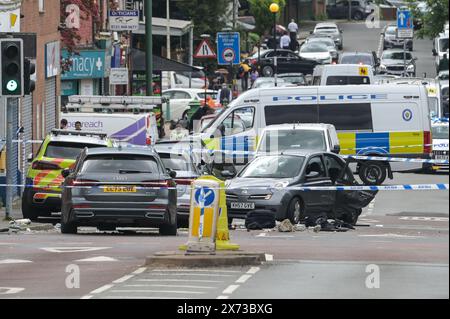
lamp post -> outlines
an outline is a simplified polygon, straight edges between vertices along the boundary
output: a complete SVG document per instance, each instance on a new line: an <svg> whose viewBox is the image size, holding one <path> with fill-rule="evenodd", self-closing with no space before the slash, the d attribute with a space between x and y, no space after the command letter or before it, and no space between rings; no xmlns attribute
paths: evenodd
<svg viewBox="0 0 450 319"><path fill-rule="evenodd" d="M206 108L207 104L207 92L208 88L207 83L207 63L205 62L204 66L205 80L205 84L204 82L205 90L204 105ZM210 35L208 34L202 34L200 37L205 40L210 38Z"/></svg>
<svg viewBox="0 0 450 319"><path fill-rule="evenodd" d="M278 70L277 63L277 49L276 30L277 15L278 13L280 8L278 4L276 3L272 3L269 8L270 12L273 14L274 18L273 34L274 44L274 71L275 83L275 87L277 87L277 74Z"/></svg>

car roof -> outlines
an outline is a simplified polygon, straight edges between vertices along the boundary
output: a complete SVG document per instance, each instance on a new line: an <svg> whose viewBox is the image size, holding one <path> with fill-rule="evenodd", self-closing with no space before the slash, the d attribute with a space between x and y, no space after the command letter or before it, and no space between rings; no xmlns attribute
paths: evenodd
<svg viewBox="0 0 450 319"><path fill-rule="evenodd" d="M277 74L278 78L289 77L304 77L304 74L302 73L284 73L282 74Z"/></svg>
<svg viewBox="0 0 450 319"><path fill-rule="evenodd" d="M325 130L332 124L319 123L291 124L285 123L287 124L280 124L267 126L264 130L265 131L286 130L302 130L306 129L315 130Z"/></svg>
<svg viewBox="0 0 450 319"><path fill-rule="evenodd" d="M46 137L48 138L50 142L55 142L76 143L81 143L99 145L103 145L107 146L109 141L111 141L107 138L102 138L98 136L84 136L73 134L75 135L56 135L52 133L51 133Z"/></svg>
<svg viewBox="0 0 450 319"><path fill-rule="evenodd" d="M302 149L298 149L300 150L288 150L278 153L262 153L258 155L258 157L263 156L289 156L306 157L310 157L318 155L328 154L332 154L332 153L314 150ZM336 156L336 153L332 155Z"/></svg>
<svg viewBox="0 0 450 319"><path fill-rule="evenodd" d="M385 53L404 53L404 50L402 49L387 49L389 50L385 50L382 52L382 56ZM412 56L412 53L410 52L405 52L411 54Z"/></svg>
<svg viewBox="0 0 450 319"><path fill-rule="evenodd" d="M205 91L204 89L192 88L174 88L170 89L167 89L162 91L162 93L164 93L174 91L183 91L191 93L204 93ZM207 90L207 93L217 93L217 91L211 90Z"/></svg>
<svg viewBox="0 0 450 319"><path fill-rule="evenodd" d="M316 24L315 28L326 27L336 27L337 29L337 25L336 23L328 22L324 22Z"/></svg>
<svg viewBox="0 0 450 319"><path fill-rule="evenodd" d="M356 56L354 55L361 56L371 56L372 58L373 54L368 52L355 51L351 52L352 51L346 51L348 52L343 52L341 53L341 57L344 56Z"/></svg>
<svg viewBox="0 0 450 319"><path fill-rule="evenodd" d="M153 148L146 146L134 146L128 145L130 146L120 147L122 146L116 147L111 147L93 148L87 149L86 153L88 156L93 155L104 155L102 154L109 155L121 154L132 155L138 155L157 156L157 154Z"/></svg>

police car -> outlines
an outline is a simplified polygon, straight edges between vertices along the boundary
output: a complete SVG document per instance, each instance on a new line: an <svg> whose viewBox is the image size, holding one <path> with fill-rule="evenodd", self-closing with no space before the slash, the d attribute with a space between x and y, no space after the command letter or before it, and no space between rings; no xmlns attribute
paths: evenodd
<svg viewBox="0 0 450 319"><path fill-rule="evenodd" d="M23 217L35 221L40 217L50 217L53 212L60 212L61 206L61 185L65 178L61 174L62 170L70 168L75 164L75 160L85 147L91 148L98 147L109 147L113 146L113 142L107 138L106 134L79 131L57 130L52 130L42 143L36 157L32 160L26 176L26 185L22 197L22 209Z"/></svg>
<svg viewBox="0 0 450 319"><path fill-rule="evenodd" d="M441 119L434 119L431 126L432 130L433 144L432 154L432 158L438 160L444 160L449 161L449 118L443 118ZM434 171L436 171L444 169L448 170L449 166L448 164L433 164L432 169Z"/></svg>

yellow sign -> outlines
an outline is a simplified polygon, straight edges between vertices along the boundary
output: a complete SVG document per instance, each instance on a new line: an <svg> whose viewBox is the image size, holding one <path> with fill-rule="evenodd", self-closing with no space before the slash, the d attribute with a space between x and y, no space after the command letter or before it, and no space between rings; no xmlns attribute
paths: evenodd
<svg viewBox="0 0 450 319"><path fill-rule="evenodd" d="M11 13L10 16L10 22L11 28L14 28L16 24L18 16L19 15L17 15L13 13Z"/></svg>
<svg viewBox="0 0 450 319"><path fill-rule="evenodd" d="M435 95L436 93L436 88L432 87L430 87L426 88L428 89L428 94L431 95Z"/></svg>
<svg viewBox="0 0 450 319"><path fill-rule="evenodd" d="M368 76L368 68L366 67L359 67L359 75L362 76Z"/></svg>

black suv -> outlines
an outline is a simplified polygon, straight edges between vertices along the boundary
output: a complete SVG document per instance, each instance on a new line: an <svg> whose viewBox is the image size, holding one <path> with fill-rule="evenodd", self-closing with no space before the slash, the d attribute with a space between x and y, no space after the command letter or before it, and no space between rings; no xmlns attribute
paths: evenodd
<svg viewBox="0 0 450 319"><path fill-rule="evenodd" d="M363 20L373 12L374 8L371 1L363 0L351 0L351 18L355 20ZM341 0L329 4L326 8L327 14L329 18L340 19L349 19L349 1L345 0Z"/></svg>

